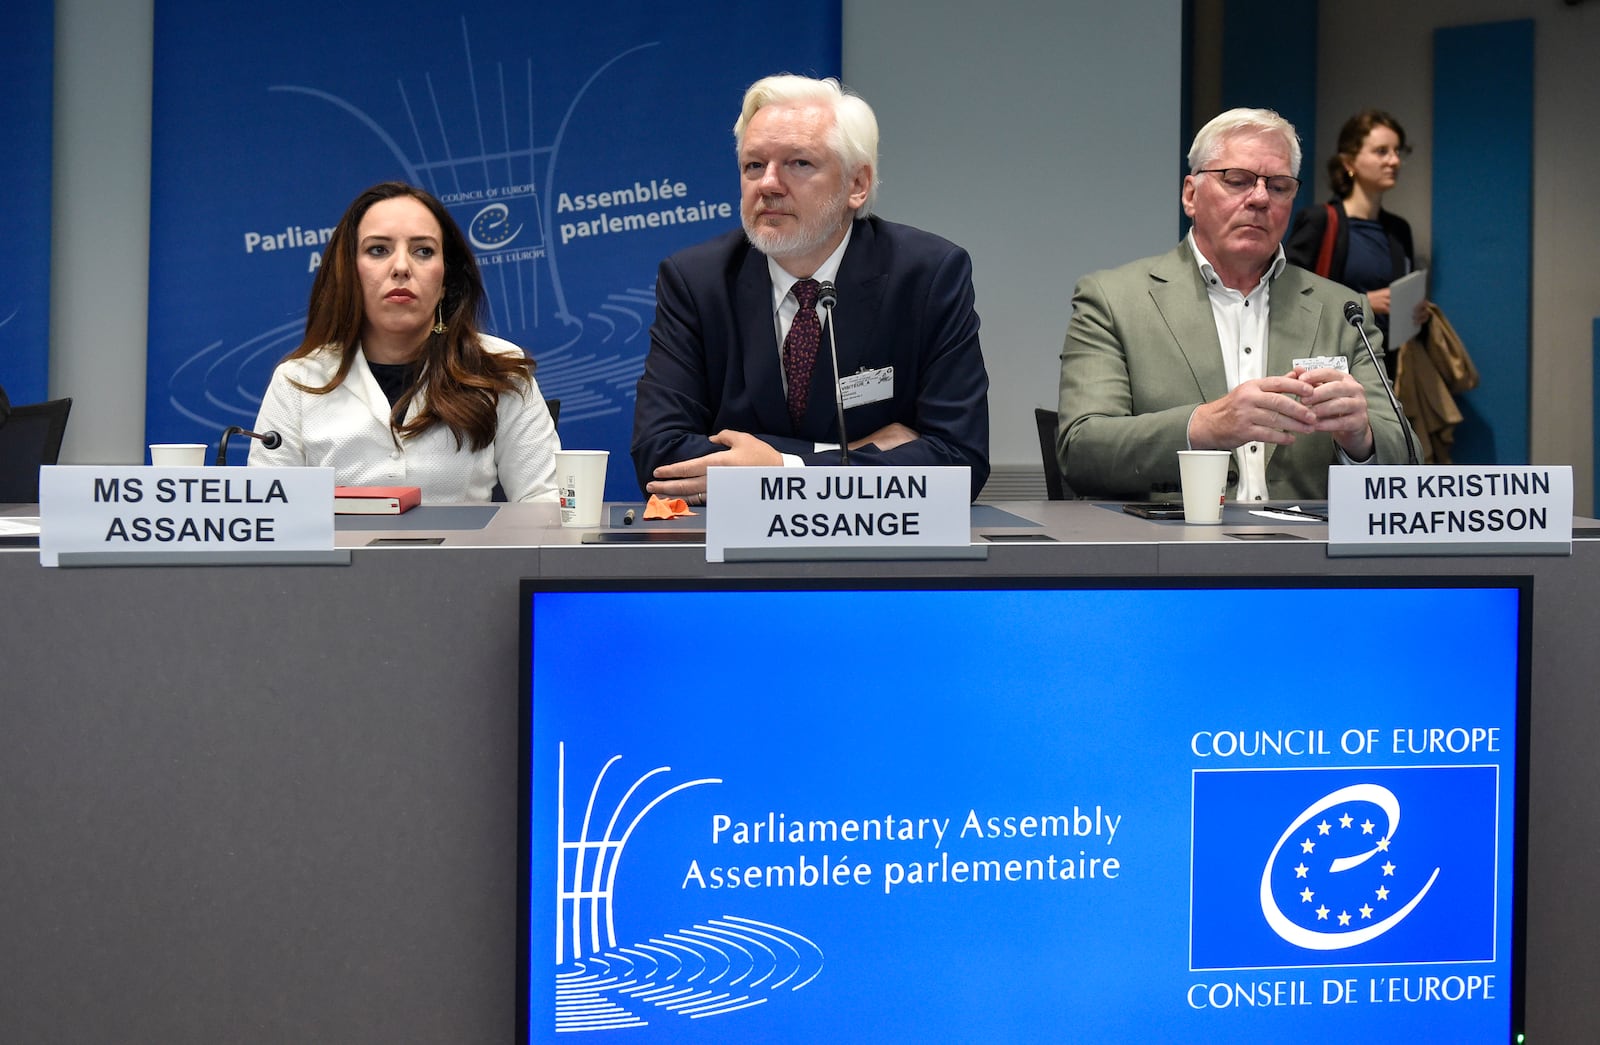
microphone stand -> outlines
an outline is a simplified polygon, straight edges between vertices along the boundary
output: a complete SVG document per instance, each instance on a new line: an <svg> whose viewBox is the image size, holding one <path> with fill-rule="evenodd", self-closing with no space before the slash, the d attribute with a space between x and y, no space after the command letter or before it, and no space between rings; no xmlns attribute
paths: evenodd
<svg viewBox="0 0 1600 1045"><path fill-rule="evenodd" d="M229 441L234 434L243 435L255 440L259 440L266 449L271 450L280 447L283 439L277 431L269 431L265 433L258 433L244 429L240 426L229 426L223 431L216 460L216 467L226 466Z"/></svg>
<svg viewBox="0 0 1600 1045"><path fill-rule="evenodd" d="M849 462L848 438L845 426L845 414L842 400L841 379L837 357L836 337L834 332L833 309L837 302L837 293L835 285L832 281L824 281L820 284L818 303L826 312L833 377L833 387L836 406L840 440L840 466L848 466Z"/></svg>
<svg viewBox="0 0 1600 1045"><path fill-rule="evenodd" d="M1386 374L1384 367L1378 358L1362 326L1364 315L1360 302L1352 300L1347 302L1344 308L1344 317L1357 331L1376 370L1394 412L1399 422L1406 444L1410 466L1420 464L1412 432Z"/></svg>

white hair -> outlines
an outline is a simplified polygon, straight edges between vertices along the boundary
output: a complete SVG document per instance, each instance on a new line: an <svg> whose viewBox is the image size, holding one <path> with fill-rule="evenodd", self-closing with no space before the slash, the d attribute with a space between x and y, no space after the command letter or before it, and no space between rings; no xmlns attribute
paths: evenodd
<svg viewBox="0 0 1600 1045"><path fill-rule="evenodd" d="M1222 113L1207 123L1196 135L1187 156L1190 175L1209 168L1221 154L1231 139L1238 137L1275 136L1281 139L1289 154L1292 175L1298 176L1302 160L1301 145L1295 127L1274 111L1267 109L1235 108Z"/></svg>
<svg viewBox="0 0 1600 1045"><path fill-rule="evenodd" d="M740 115L734 126L736 149L742 149L745 131L750 121L760 109L774 104L819 103L829 106L835 117L828 144L843 168L843 180L846 185L857 170L868 168L872 174L867 200L854 216L864 218L870 214L878 192L878 125L872 109L862 98L844 88L836 78L818 79L790 74L777 74L757 81L746 90Z"/></svg>

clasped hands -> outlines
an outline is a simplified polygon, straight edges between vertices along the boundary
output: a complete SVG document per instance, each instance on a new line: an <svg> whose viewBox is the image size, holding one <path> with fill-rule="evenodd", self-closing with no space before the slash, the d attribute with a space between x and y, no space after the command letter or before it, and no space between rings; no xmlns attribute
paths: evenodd
<svg viewBox="0 0 1600 1045"><path fill-rule="evenodd" d="M1363 461L1372 455L1374 445L1364 388L1352 375L1330 368L1307 370L1297 367L1284 376L1271 376L1242 382L1224 397L1201 405L1191 416L1188 433L1190 446L1197 449L1233 449L1247 443L1260 441L1282 445L1292 444L1298 434L1329 432L1350 460Z"/></svg>
<svg viewBox="0 0 1600 1045"><path fill-rule="evenodd" d="M739 466L758 466L777 467L783 464L782 455L767 442L749 433L724 429L710 436L710 441L728 448L695 458L658 467L654 470L653 479L646 487L646 492L664 497L680 497L692 504L704 504L707 485L706 474L710 467ZM919 438L918 433L903 424L891 423L868 436L852 441L848 448L855 450L870 444L885 451Z"/></svg>

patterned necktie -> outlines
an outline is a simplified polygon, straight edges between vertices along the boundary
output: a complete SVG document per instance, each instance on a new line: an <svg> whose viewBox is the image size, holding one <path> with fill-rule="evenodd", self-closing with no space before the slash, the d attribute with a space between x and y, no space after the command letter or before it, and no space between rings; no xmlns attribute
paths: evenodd
<svg viewBox="0 0 1600 1045"><path fill-rule="evenodd" d="M797 431L806 412L809 387L821 339L821 326L815 310L821 285L813 279L804 279L794 284L792 291L800 306L783 344L783 361L787 390L788 408L792 424Z"/></svg>

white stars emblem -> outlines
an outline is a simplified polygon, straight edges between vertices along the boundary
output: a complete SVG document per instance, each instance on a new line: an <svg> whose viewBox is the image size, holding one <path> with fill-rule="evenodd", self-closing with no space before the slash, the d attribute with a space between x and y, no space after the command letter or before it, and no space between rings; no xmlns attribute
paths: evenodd
<svg viewBox="0 0 1600 1045"><path fill-rule="evenodd" d="M1382 935L1409 915L1428 893L1441 872L1437 867L1415 895L1381 919L1374 919L1375 909L1369 902L1353 909L1360 915L1360 926L1348 907L1336 912L1324 902L1313 908L1301 907L1312 903L1318 892L1333 899L1351 895L1351 886L1364 893L1370 877L1394 876L1395 863L1368 864L1372 857L1387 852L1401 821L1399 799L1387 787L1365 782L1336 789L1309 805L1286 827L1264 864L1259 891L1261 910L1273 932L1290 944L1311 950L1330 951L1354 947ZM1306 880L1293 907L1314 916L1314 923L1333 922L1339 929L1335 930L1300 925L1283 912L1273 891L1273 875L1279 854L1290 844L1298 845L1302 856L1291 869L1295 880ZM1315 827L1315 836L1332 841L1332 819L1346 832L1357 823L1347 807L1359 803L1375 806L1383 817L1367 817L1360 824L1361 831L1340 836L1347 840L1338 847L1348 853L1355 838L1368 839L1354 844L1371 846L1350 855L1332 856L1324 862L1311 858L1319 846L1305 830L1307 826ZM1380 885L1374 892L1378 902L1388 901L1389 889ZM1338 809L1343 814L1331 819L1322 814ZM1338 879L1340 874L1351 874L1349 879ZM1290 842L1299 833L1300 841Z"/></svg>

